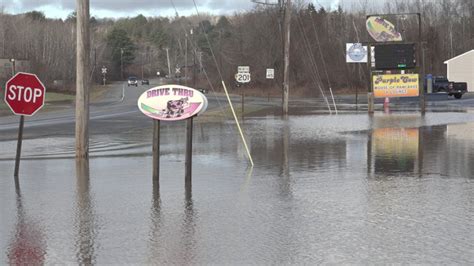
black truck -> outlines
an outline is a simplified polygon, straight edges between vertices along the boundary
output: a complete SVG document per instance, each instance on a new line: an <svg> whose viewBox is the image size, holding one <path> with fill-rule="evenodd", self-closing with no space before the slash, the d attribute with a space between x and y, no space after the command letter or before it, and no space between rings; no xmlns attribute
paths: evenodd
<svg viewBox="0 0 474 266"><path fill-rule="evenodd" d="M440 76L436 76L432 78L432 92L435 93L446 93L450 96L454 96L457 100L458 99L462 98L462 95L467 92L467 83L465 82L455 82L449 81L446 77ZM425 79L424 87L425 91L426 93L427 91L427 79Z"/></svg>

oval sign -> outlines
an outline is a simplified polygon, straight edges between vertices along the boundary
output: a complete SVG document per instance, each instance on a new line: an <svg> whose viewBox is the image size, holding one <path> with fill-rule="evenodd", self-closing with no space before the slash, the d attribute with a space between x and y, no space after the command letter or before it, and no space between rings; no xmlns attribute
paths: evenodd
<svg viewBox="0 0 474 266"><path fill-rule="evenodd" d="M165 121L177 121L186 119L202 113L207 109L208 102L206 97L199 91L189 87L178 85L164 85L162 86L154 87L144 92L138 99L138 106L141 112L154 119Z"/></svg>
<svg viewBox="0 0 474 266"><path fill-rule="evenodd" d="M394 25L388 21L380 17L369 17L366 22L366 26L367 30L373 39L379 42L402 41L402 37L400 33L396 31Z"/></svg>

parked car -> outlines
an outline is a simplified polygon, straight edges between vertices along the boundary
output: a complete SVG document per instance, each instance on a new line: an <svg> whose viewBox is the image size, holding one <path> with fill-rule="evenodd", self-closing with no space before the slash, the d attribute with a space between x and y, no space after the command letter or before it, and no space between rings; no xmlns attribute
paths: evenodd
<svg viewBox="0 0 474 266"><path fill-rule="evenodd" d="M207 90L203 88L200 88L197 90L204 94L207 94Z"/></svg>
<svg viewBox="0 0 474 266"><path fill-rule="evenodd" d="M149 80L147 79L142 79L141 81L141 85L149 85Z"/></svg>
<svg viewBox="0 0 474 266"><path fill-rule="evenodd" d="M138 84L138 81L136 77L132 76L130 77L129 77L127 82L128 86L136 86L137 88Z"/></svg>
<svg viewBox="0 0 474 266"><path fill-rule="evenodd" d="M458 99L462 98L462 95L467 92L467 83L463 82L457 82L449 81L446 77L440 76L434 76L432 79L432 92L435 93L446 93L450 96L454 96L457 100ZM425 93L427 90L427 79L425 79L424 85Z"/></svg>

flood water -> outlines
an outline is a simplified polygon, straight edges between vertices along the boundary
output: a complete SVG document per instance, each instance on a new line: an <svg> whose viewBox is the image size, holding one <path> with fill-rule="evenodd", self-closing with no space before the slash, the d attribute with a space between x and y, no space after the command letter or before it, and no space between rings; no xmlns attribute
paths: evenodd
<svg viewBox="0 0 474 266"><path fill-rule="evenodd" d="M194 126L193 187L185 187L184 179L185 123L162 123L160 189L152 184L151 129L150 121L123 117L123 122L141 124L125 129L119 122L102 131L98 120L91 124L91 160L76 162L73 157L74 140L66 128L24 140L19 183L16 188L13 177L15 140L0 141L0 252L0 263L96 264L299 264L332 263L382 264L393 263L474 264L474 113L458 113L427 113L424 117L417 113L377 114L372 117L364 113L290 116L286 119L271 115L245 118L244 126L255 166L249 169L243 146L232 121L213 123L197 118Z"/></svg>

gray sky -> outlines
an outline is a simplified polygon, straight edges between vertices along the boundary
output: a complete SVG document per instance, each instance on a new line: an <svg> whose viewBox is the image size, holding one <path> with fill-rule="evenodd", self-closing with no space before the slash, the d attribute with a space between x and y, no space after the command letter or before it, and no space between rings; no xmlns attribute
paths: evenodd
<svg viewBox="0 0 474 266"><path fill-rule="evenodd" d="M132 17L141 14L148 16L174 16L175 12L170 0L90 0L91 10L91 15L99 17ZM58 18L64 18L75 9L75 0L0 0L1 5L7 13L22 13L34 10L39 11L43 11L47 17ZM238 12L251 10L256 5L249 0L195 0L200 13L206 12L214 14L230 14ZM173 0L179 15L189 15L196 14L194 6L193 0ZM320 4L329 6L339 2L339 0L315 0L316 7ZM270 1L277 2L277 0L271 0Z"/></svg>

